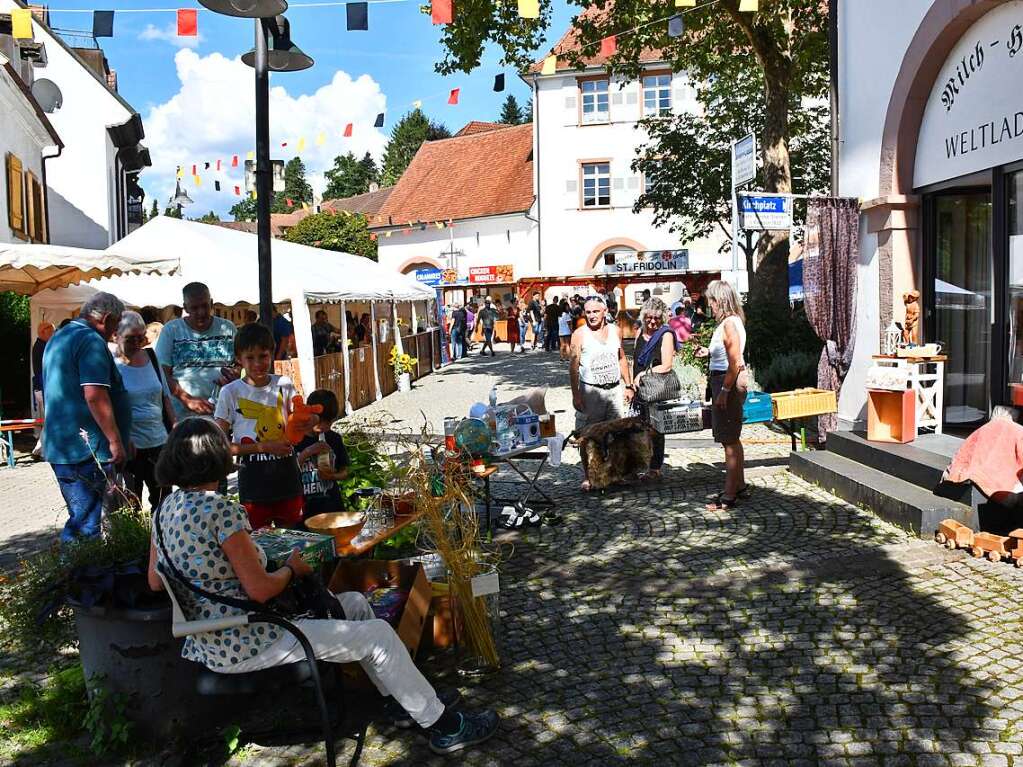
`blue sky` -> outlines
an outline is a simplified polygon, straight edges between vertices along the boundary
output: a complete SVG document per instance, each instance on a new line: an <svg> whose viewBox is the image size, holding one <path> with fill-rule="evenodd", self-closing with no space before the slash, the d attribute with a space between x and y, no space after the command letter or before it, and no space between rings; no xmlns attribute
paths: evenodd
<svg viewBox="0 0 1023 767"><path fill-rule="evenodd" d="M439 27L434 27L415 2L370 5L368 32L346 32L344 7L289 9L293 41L315 59L315 67L303 72L274 75L270 85L277 90L271 101L272 156L288 160L303 137L307 148L302 154L315 185L335 154L346 151L379 153L395 121L419 99L427 115L455 130L472 119L496 119L505 96L512 92L524 105L530 91L511 69L501 70L496 51L489 51L476 72L442 77L432 70L441 56ZM198 40L176 37L174 13L116 13L114 38L100 40L112 67L118 71L120 93L142 114L155 166L141 177L149 205L154 194L164 201L173 190L175 167L186 165L186 191L197 201L185 214L197 215L211 208L222 214L234 203L233 185L241 182L240 174L204 172L202 164L249 151L253 144L251 71L233 60L253 46L253 22L200 11ZM144 7L150 0L128 3L73 0L54 0L50 3L51 25L61 29L91 29L91 14L61 13L61 9L123 9ZM574 11L562 0L556 6L548 48L566 28ZM491 91L495 74L506 73L506 92ZM385 128L372 130L372 115L386 110ZM345 122L355 122L355 134L350 141L341 137ZM446 104L450 89L461 88L459 105ZM191 166L198 163L202 186L192 184ZM213 179L221 179L222 193L213 192ZM173 5L158 0L151 5L166 8Z"/></svg>

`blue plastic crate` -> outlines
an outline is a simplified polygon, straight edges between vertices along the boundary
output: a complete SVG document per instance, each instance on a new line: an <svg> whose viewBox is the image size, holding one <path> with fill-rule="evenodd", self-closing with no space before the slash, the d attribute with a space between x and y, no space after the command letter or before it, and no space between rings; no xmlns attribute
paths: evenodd
<svg viewBox="0 0 1023 767"><path fill-rule="evenodd" d="M747 395L743 408L743 423L752 423L769 422L773 420L772 400L770 393L750 391Z"/></svg>

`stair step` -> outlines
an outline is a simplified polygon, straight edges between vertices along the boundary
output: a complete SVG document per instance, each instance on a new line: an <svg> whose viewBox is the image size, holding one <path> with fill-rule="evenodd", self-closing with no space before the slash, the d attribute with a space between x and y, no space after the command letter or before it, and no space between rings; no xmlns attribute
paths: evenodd
<svg viewBox="0 0 1023 767"><path fill-rule="evenodd" d="M978 530L977 513L971 506L938 496L917 485L828 450L824 451L793 452L790 457L790 471L797 476L822 488L853 505L865 507L883 519L904 529L910 529L922 538L930 538L942 519L952 518ZM830 446L833 435L829 435L828 440Z"/></svg>
<svg viewBox="0 0 1023 767"><path fill-rule="evenodd" d="M971 504L971 486L967 484L941 483L941 475L950 462L950 457L922 448L914 443L900 444L869 442L862 433L838 431L828 434L827 447L828 451L882 472L950 500L967 505Z"/></svg>

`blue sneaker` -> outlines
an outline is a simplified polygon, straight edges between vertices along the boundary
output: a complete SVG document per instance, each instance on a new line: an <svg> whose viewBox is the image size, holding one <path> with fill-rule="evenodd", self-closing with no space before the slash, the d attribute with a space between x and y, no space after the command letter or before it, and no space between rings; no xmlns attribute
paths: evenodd
<svg viewBox="0 0 1023 767"><path fill-rule="evenodd" d="M492 710L485 710L476 714L458 713L462 724L456 733L444 734L435 732L431 733L429 747L435 753L442 755L449 754L486 741L497 732L499 720L498 715Z"/></svg>
<svg viewBox="0 0 1023 767"><path fill-rule="evenodd" d="M391 697L385 707L385 712L391 719L393 724L400 729L408 729L417 725L414 719ZM438 698L446 708L452 707L461 701L461 692L456 688L437 691Z"/></svg>

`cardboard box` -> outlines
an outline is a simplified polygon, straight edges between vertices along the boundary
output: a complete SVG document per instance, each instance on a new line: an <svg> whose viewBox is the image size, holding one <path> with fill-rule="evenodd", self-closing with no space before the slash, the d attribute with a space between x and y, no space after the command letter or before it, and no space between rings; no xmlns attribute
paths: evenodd
<svg viewBox="0 0 1023 767"><path fill-rule="evenodd" d="M385 587L396 587L408 592L408 599L395 627L399 637L409 651L410 656L414 658L419 647L432 597L431 587L421 564L401 564L396 561L370 560L342 560L338 564L328 586L330 592L337 593L354 591L364 594L374 588Z"/></svg>
<svg viewBox="0 0 1023 767"><path fill-rule="evenodd" d="M332 562L336 558L334 537L308 531L272 528L266 528L252 532L252 538L264 552L270 569L282 566L295 548L299 549L303 558L314 570L318 570L326 563Z"/></svg>

